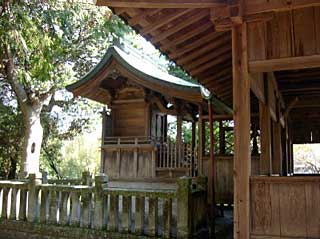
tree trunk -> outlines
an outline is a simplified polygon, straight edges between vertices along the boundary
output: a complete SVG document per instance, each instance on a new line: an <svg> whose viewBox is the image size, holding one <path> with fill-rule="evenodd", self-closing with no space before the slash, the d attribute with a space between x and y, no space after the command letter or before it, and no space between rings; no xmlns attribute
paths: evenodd
<svg viewBox="0 0 320 239"><path fill-rule="evenodd" d="M20 108L22 108L24 124L25 129L24 132L24 138L22 159L21 168L21 176L25 178L28 174L32 173L39 174L40 159L40 155L41 145L43 137L43 129L40 120L40 116L42 108L42 104L25 104Z"/></svg>

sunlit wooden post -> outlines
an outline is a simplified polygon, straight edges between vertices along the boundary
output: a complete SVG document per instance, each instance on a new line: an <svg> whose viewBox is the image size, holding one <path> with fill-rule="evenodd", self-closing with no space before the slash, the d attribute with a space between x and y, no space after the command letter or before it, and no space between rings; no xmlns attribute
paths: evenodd
<svg viewBox="0 0 320 239"><path fill-rule="evenodd" d="M250 238L250 210L249 206L250 200L250 194L249 179L251 168L250 132L250 84L248 72L247 34L247 24L244 22L240 23L233 23L232 30L233 78L233 99L234 121L234 203L234 239L246 239Z"/></svg>

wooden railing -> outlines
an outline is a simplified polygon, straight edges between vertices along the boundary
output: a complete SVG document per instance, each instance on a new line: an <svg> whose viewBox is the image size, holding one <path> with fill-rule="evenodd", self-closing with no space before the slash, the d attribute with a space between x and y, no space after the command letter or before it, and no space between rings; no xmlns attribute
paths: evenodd
<svg viewBox="0 0 320 239"><path fill-rule="evenodd" d="M66 233L63 228L69 226L97 231L123 233L137 236L169 238L188 238L199 230L206 226L206 210L198 210L206 203L206 180L192 186L190 178L182 178L177 181L177 190L166 190L156 189L150 190L113 188L109 188L107 176L103 175L95 176L94 185L76 185L44 184L33 175L29 175L29 182L20 182L0 181L1 197L1 220L11 220L32 223L41 223L41 225L50 225L49 230L53 230L52 225L61 228L56 232ZM190 217L198 219L193 221Z"/></svg>
<svg viewBox="0 0 320 239"><path fill-rule="evenodd" d="M156 177L157 175L156 171L181 171L180 175L186 175L194 177L197 176L197 149L192 147L191 144L186 144L178 145L174 142L170 141L169 139L165 140L161 137L145 137L106 137L104 140L103 151L104 159L102 164L105 169L105 172L109 174L112 179L128 177L129 178L141 178ZM128 175L128 171L123 171L121 167L132 169ZM145 162L147 158L149 162Z"/></svg>
<svg viewBox="0 0 320 239"><path fill-rule="evenodd" d="M168 140L165 142L158 142L157 165L157 169L181 169L186 171L186 175L191 176L196 176L197 166L197 148L192 148L192 144L183 144L179 146L174 142Z"/></svg>
<svg viewBox="0 0 320 239"><path fill-rule="evenodd" d="M105 146L120 145L142 145L153 144L161 139L159 138L148 136L143 136L131 137L127 136L129 137L105 137L104 140L104 144Z"/></svg>

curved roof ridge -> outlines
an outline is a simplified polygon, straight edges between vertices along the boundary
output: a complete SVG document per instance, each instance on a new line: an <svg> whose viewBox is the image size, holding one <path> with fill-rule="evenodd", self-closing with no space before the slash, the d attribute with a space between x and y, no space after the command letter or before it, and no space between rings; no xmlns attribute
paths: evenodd
<svg viewBox="0 0 320 239"><path fill-rule="evenodd" d="M71 91L76 88L80 86L91 79L96 74L110 61L112 57L116 58L120 63L125 64L132 70L136 72L133 73L140 73L139 75L145 78L150 78L160 81L164 83L171 84L185 88L191 88L196 89L200 91L200 85L185 80L174 76L169 74L169 73L162 70L156 65L148 61L143 60L138 58L137 54L129 51L127 52L115 45L111 45L108 49L106 53L98 64L94 67L84 76L76 82L72 84L67 86L67 89Z"/></svg>

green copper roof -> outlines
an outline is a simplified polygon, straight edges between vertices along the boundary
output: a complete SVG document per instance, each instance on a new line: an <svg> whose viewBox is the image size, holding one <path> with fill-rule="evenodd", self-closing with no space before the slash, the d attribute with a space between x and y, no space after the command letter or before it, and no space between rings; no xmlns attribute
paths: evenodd
<svg viewBox="0 0 320 239"><path fill-rule="evenodd" d="M152 62L147 56L142 55L135 51L129 48L121 49L116 46L111 46L107 51L102 60L86 75L78 81L66 87L71 91L88 81L98 73L103 67L107 65L112 58L113 57L127 69L143 79L150 81L154 81L160 84L164 84L181 90L190 90L194 92L200 92L200 85L182 79L171 75Z"/></svg>

